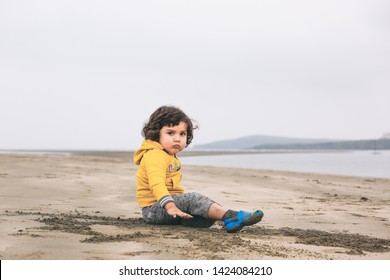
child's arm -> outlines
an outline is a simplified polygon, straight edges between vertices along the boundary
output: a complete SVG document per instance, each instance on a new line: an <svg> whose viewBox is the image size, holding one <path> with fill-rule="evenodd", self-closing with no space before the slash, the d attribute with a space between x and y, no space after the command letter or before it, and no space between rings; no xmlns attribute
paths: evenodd
<svg viewBox="0 0 390 280"><path fill-rule="evenodd" d="M189 214L184 212L183 212L178 208L177 207L174 202L167 202L164 207L168 214L174 218L179 217L185 219L189 219L194 217Z"/></svg>
<svg viewBox="0 0 390 280"><path fill-rule="evenodd" d="M149 186L152 192L155 196L158 202L167 212L171 216L175 218L178 217L186 219L192 218L191 215L181 211L175 204L165 184L166 178L166 167L168 163L160 153L166 153L162 151L150 151L144 156L143 161L145 165L146 170L149 182Z"/></svg>
<svg viewBox="0 0 390 280"><path fill-rule="evenodd" d="M155 197L162 207L164 207L166 203L173 200L170 194L166 185L166 170L168 162L163 156L165 152L155 150L157 151L151 151L145 154L144 158L143 158L142 162L146 170L146 174L148 179L148 184L151 191Z"/></svg>

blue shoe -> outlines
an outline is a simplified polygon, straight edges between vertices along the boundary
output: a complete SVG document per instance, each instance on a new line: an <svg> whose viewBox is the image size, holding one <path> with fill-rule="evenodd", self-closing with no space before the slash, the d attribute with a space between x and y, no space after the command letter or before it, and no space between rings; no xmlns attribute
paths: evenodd
<svg viewBox="0 0 390 280"><path fill-rule="evenodd" d="M264 214L261 210L257 210L251 213L240 210L237 216L229 219L224 220L225 229L230 233L238 232L240 230L245 226L249 226L257 223L260 222Z"/></svg>

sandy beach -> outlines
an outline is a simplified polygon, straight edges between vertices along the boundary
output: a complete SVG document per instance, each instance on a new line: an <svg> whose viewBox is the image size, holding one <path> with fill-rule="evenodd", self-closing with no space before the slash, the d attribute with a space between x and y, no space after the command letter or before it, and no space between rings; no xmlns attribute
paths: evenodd
<svg viewBox="0 0 390 280"><path fill-rule="evenodd" d="M153 226L145 224L141 218L135 195L136 184L135 180L136 166L131 162L132 153L37 154L21 153L10 154L2 153L0 157L0 258L4 260L63 259L87 260L92 259L114 260L125 259L200 259L204 260L215 259L359 259L390 259L390 179L339 176L275 171L186 166L182 167L183 179L182 184L188 192L195 191L203 193L228 208L248 210L262 209L265 214L263 221L255 226L245 228L239 233L227 234L219 222L209 229L197 229L178 226Z"/></svg>

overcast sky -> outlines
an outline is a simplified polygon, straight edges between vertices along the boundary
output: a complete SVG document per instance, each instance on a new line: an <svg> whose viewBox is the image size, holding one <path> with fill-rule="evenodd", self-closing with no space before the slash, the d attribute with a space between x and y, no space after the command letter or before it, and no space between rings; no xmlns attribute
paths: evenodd
<svg viewBox="0 0 390 280"><path fill-rule="evenodd" d="M141 128L152 112L161 105L174 105L180 107L199 123L200 128L195 134L193 145L256 134L296 137L354 139L377 138L390 131L390 2L386 0L348 1L274 1L226 1L189 1L69 0L65 1L41 0L0 0L0 149L100 149L129 150L136 149L142 141Z"/></svg>

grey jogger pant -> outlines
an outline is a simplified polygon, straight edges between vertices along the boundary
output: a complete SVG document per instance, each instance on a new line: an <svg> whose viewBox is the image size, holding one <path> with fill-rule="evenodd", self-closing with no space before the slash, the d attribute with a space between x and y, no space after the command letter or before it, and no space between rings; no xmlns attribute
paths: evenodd
<svg viewBox="0 0 390 280"><path fill-rule="evenodd" d="M199 193L194 192L190 193L185 193L178 195L172 197L176 205L180 210L193 216L193 219L183 219L179 217L175 218L169 215L166 211L158 202L148 207L142 208L142 214L143 218L147 223L151 224L180 225L192 227L197 227L204 228L212 226L215 222L215 220L208 218L208 211L211 205L216 202Z"/></svg>

